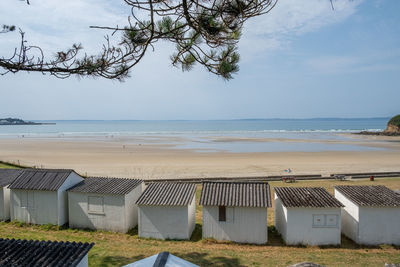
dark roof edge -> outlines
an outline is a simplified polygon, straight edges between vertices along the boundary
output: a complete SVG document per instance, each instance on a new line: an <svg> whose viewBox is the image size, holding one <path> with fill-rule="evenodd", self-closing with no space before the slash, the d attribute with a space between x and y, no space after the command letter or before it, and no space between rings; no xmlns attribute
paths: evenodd
<svg viewBox="0 0 400 267"><path fill-rule="evenodd" d="M132 180L139 180L143 182L145 180L137 178L121 177L113 177L97 176L86 176L88 177L84 177L84 179L90 179L88 178L92 179L95 178L110 179L117 179Z"/></svg>
<svg viewBox="0 0 400 267"><path fill-rule="evenodd" d="M86 255L87 254L88 254L90 250L95 244L94 242L90 243L86 242L82 244L88 243L88 247L83 251L82 252L77 258L75 261L77 265L81 262L81 261ZM53 242L55 241L51 241L49 242Z"/></svg>
<svg viewBox="0 0 400 267"><path fill-rule="evenodd" d="M76 257L71 266L77 266L81 261L88 253L90 250L95 244L95 243L82 242L70 241L59 241L53 240L55 241L45 240L25 239L19 239L11 238L13 239L7 238L1 238L0 236L0 241L13 242L25 241L28 242L43 242L53 244L59 244L61 243L65 244L69 243L70 244L74 243L80 245L84 245L85 249L81 251L81 253ZM50 248L46 248L50 251L52 249Z"/></svg>
<svg viewBox="0 0 400 267"><path fill-rule="evenodd" d="M113 177L94 177L90 176L92 177L88 177L84 178L83 176L83 180L78 183L74 185L70 188L65 191L73 193L92 194L111 195L125 195L130 193L144 182L142 179L121 178ZM93 192L75 191L73 191L75 188L81 186L85 181L85 179L114 179L127 180L138 181L137 185L134 187L128 192L124 194L115 193L111 193Z"/></svg>
<svg viewBox="0 0 400 267"><path fill-rule="evenodd" d="M383 208L381 207L388 208L399 208L400 206L399 204L395 205L391 204L387 204L367 203L363 203L359 202L356 198L358 196L352 196L351 192L346 192L345 188L358 187L375 187L375 188L379 187L383 187L394 193L394 195L399 195L400 197L400 194L398 193L394 190L390 188L385 185L379 184L375 185L338 185L334 186L334 189L338 190L338 192L342 194L344 197L355 205L361 208L362 206L363 208L370 207L376 207Z"/></svg>
<svg viewBox="0 0 400 267"><path fill-rule="evenodd" d="M52 169L36 168L26 168L22 170L27 171L40 171L57 172L65 172L74 173L79 176L83 178L85 178L85 177L77 172L73 169Z"/></svg>
<svg viewBox="0 0 400 267"><path fill-rule="evenodd" d="M15 181L16 181L26 172L34 171L51 172L53 171L58 172L64 172L69 173L68 175L64 181L61 185L63 185L71 173L75 173L77 175L82 178L84 178L74 170L72 169L51 169L33 168L24 168L26 169L21 169L23 170L7 187L8 189L21 190L43 191L58 191L59 187L57 190L36 189L31 189L13 188L11 187Z"/></svg>
<svg viewBox="0 0 400 267"><path fill-rule="evenodd" d="M232 184L236 185L240 184L253 185L262 185L266 187L266 192L267 202L265 206L261 207L255 207L247 205L234 205L236 206L227 205L227 207L237 207L258 208L271 208L272 206L271 187L268 182L256 181L257 182L247 181L223 181L221 182L217 181L213 181L207 182L206 181L202 183L202 185L207 184L215 184L232 185ZM207 203L210 202L204 199L204 194L205 187L203 186L200 197L199 201L199 205L204 206L218 206L215 202L215 200L214 203Z"/></svg>
<svg viewBox="0 0 400 267"><path fill-rule="evenodd" d="M319 187L287 187L281 186L279 187L273 187L275 194L281 199L282 203L282 205L286 207L287 208L311 208L322 209L337 208L341 208L346 206L343 203L337 199L330 193L325 189L327 188ZM315 190L316 189L322 190L328 195L325 195L333 200L331 201L337 202L339 206L335 206L328 204L324 207L304 206L287 206L283 203L282 199L283 201L284 196L282 191L280 190L291 190L295 188L302 190L309 189ZM290 188L292 188L291 189L287 189Z"/></svg>
<svg viewBox="0 0 400 267"><path fill-rule="evenodd" d="M265 184L269 186L269 183L268 182L256 181L216 181L211 180L209 181L203 181L202 184L207 183L224 183L229 184L227 183L232 184Z"/></svg>
<svg viewBox="0 0 400 267"><path fill-rule="evenodd" d="M197 186L195 183L183 182L164 182L160 181L162 182L152 182L148 184L148 185L138 198L135 203L138 206L166 206L164 207L171 206L176 206L183 207L187 206L191 204L196 195L196 190ZM150 186L154 184L175 184L186 185L190 187L190 191L192 191L188 196L190 197L190 201L186 204L180 204L174 205L170 204L166 204L160 205L162 204L156 204L152 203L150 204L146 202L147 203L140 203L143 202L142 197L146 194L148 194L148 190L151 190Z"/></svg>

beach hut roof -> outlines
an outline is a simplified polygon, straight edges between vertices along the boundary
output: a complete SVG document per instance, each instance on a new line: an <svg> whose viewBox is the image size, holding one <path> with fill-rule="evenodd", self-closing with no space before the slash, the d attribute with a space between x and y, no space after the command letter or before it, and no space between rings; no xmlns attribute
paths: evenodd
<svg viewBox="0 0 400 267"><path fill-rule="evenodd" d="M400 196L390 189L383 185L369 186L363 185L365 186L335 186L335 190L336 189L346 197L355 203L360 206L372 206L395 207L400 207Z"/></svg>
<svg viewBox="0 0 400 267"><path fill-rule="evenodd" d="M271 207L271 200L269 183L263 182L204 182L203 185L200 200L200 205L209 206L253 207Z"/></svg>
<svg viewBox="0 0 400 267"><path fill-rule="evenodd" d="M151 256L124 266L125 267L141 267L145 266L162 267L199 267L199 266L182 259L173 255L168 252L161 252L161 253Z"/></svg>
<svg viewBox="0 0 400 267"><path fill-rule="evenodd" d="M94 243L85 243L48 241L28 240L4 239L0 238L0 261L2 266L77 266L89 251L93 247Z"/></svg>
<svg viewBox="0 0 400 267"><path fill-rule="evenodd" d="M107 194L124 195L129 193L144 181L138 179L116 178L92 177L88 177L67 191L71 192L92 193Z"/></svg>
<svg viewBox="0 0 400 267"><path fill-rule="evenodd" d="M156 182L148 185L135 204L140 205L150 205L173 206L185 206L190 204L195 194L196 188L196 184L192 183L163 182Z"/></svg>
<svg viewBox="0 0 400 267"><path fill-rule="evenodd" d="M345 206L325 190L325 189L321 187L274 187L275 192L285 207L299 207L322 208L338 208Z"/></svg>
<svg viewBox="0 0 400 267"><path fill-rule="evenodd" d="M302 263L298 263L293 265L287 266L290 267L325 267L322 265L316 264L312 262L300 262Z"/></svg>
<svg viewBox="0 0 400 267"><path fill-rule="evenodd" d="M2 187L10 185L23 171L22 169L0 169L0 187Z"/></svg>
<svg viewBox="0 0 400 267"><path fill-rule="evenodd" d="M69 175L75 171L68 169L25 169L9 186L10 189L38 190L49 191L56 191L62 186Z"/></svg>

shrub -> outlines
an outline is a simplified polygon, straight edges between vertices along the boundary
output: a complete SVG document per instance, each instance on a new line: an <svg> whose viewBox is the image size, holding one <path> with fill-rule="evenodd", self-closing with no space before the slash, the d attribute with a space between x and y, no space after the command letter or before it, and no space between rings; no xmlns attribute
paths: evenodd
<svg viewBox="0 0 400 267"><path fill-rule="evenodd" d="M395 116L389 120L388 124L398 126L396 127L400 127L400 115L397 115Z"/></svg>

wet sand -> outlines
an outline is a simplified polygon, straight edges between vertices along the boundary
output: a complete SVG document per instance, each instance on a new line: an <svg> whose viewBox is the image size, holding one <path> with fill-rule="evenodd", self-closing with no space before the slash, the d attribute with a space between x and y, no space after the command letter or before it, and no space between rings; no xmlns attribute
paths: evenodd
<svg viewBox="0 0 400 267"><path fill-rule="evenodd" d="M356 137L354 142L350 140L345 142L361 145L367 142L369 146L381 147L390 149L378 151L334 151L312 152L269 152L247 153L212 152L200 152L189 149L176 149L172 143L181 141L176 137L166 137L150 139L137 137L97 138L0 138L0 160L30 166L49 168L71 168L84 175L95 176L120 177L132 177L144 179L171 178L256 176L269 175L281 175L288 174L283 170L290 168L293 174L320 174L325 175L337 172L351 172L400 171L400 139L385 140ZM214 137L215 141L233 142L238 141L243 142L243 137L239 140ZM284 140L280 142L309 142L309 140ZM344 141L321 140L317 142L342 142ZM248 139L248 141L267 142L272 140L254 140Z"/></svg>

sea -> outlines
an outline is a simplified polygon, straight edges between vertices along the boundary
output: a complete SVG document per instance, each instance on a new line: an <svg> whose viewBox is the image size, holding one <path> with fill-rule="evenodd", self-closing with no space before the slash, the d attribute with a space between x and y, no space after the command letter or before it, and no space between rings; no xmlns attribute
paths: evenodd
<svg viewBox="0 0 400 267"><path fill-rule="evenodd" d="M353 119L331 118L322 118L320 119L251 119L229 120L68 120L34 121L36 122L53 124L0 126L0 138L103 138L138 137L152 143L156 142L168 144L179 149L190 149L202 152L214 152L223 151L236 153L245 152L323 151L350 151L381 150L385 148L360 144L347 144L346 141L357 141L357 137L343 134L364 131L380 131L386 128L387 121L391 118L357 118ZM271 139L263 142L259 139Z"/></svg>

